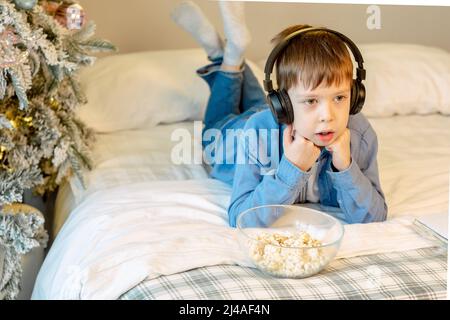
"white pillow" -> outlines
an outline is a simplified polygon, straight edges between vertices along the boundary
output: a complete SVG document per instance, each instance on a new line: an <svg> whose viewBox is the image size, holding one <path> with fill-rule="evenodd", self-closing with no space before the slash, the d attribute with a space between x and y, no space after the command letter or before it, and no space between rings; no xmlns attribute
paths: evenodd
<svg viewBox="0 0 450 320"><path fill-rule="evenodd" d="M359 46L365 62L364 66L367 71L367 77L365 84L367 90L366 101L362 112L369 117L383 117L396 115L440 113L450 115L450 53L442 49L431 47L409 44L397 44L384 43L380 44L367 44Z"/></svg>
<svg viewBox="0 0 450 320"><path fill-rule="evenodd" d="M80 75L81 85L88 98L88 103L80 107L77 114L88 126L99 132L104 132L151 127L161 123L170 123L191 120L202 120L210 91L205 81L197 76L195 72L197 68L209 63L203 49L185 49L179 50L153 51L116 55L99 59L95 65L82 71ZM263 79L262 72L251 62L247 61L258 78Z"/></svg>

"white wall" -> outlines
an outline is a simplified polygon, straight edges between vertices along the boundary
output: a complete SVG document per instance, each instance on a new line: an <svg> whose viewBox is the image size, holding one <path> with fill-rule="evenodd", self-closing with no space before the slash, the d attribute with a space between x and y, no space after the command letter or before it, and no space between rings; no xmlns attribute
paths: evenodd
<svg viewBox="0 0 450 320"><path fill-rule="evenodd" d="M381 30L368 30L366 26L367 15L366 10L368 5L316 4L284 3L276 2L248 2L246 6L247 20L253 39L248 51L248 57L255 60L262 59L266 57L271 47L269 41L277 32L289 25L299 23L306 23L333 28L344 33L357 43L376 42L390 42L415 43L442 47L450 52L450 7L402 6L381 6ZM190 36L171 21L169 16L171 9L181 0L79 0L87 12L88 17L96 22L98 26L97 35L112 41L117 45L122 53L135 51L198 47ZM195 0L218 29L223 35L219 9L216 1L202 0Z"/></svg>

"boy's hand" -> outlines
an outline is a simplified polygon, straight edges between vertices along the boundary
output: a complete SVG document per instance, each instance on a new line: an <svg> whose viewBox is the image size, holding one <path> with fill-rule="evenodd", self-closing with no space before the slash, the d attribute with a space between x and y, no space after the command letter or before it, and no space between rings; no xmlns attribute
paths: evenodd
<svg viewBox="0 0 450 320"><path fill-rule="evenodd" d="M321 149L312 142L306 139L299 134L295 134L295 139L292 134L293 128L292 123L285 128L283 135L283 143L284 153L288 160L303 171L308 171L314 164L320 155Z"/></svg>
<svg viewBox="0 0 450 320"><path fill-rule="evenodd" d="M342 171L346 169L350 166L351 162L350 141L350 131L347 127L346 130L336 140L336 141L326 147L327 150L331 152L332 156L332 161L333 165L337 170Z"/></svg>

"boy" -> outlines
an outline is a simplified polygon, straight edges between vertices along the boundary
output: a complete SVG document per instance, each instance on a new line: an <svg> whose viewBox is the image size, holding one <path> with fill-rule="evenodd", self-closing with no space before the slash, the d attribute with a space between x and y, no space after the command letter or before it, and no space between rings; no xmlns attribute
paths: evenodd
<svg viewBox="0 0 450 320"><path fill-rule="evenodd" d="M353 65L345 43L334 34L324 31L314 31L293 39L277 58L276 74L278 87L288 93L293 112L293 122L279 125L266 102L264 92L244 60L245 49L251 39L245 25L243 4L235 2L220 2L226 40L225 48L218 34L196 5L186 1L171 15L176 22L190 32L205 49L212 63L198 70L197 74L209 84L211 93L205 115L203 146L211 155L211 176L233 185L231 201L228 211L230 225L235 227L238 215L249 208L272 204L317 203L325 211L346 223L364 223L386 220L387 208L378 175L377 154L378 147L376 134L365 117L360 113L350 116L350 95L353 76ZM297 25L284 30L272 41L276 44L293 32L309 26ZM210 142L213 130L220 132L223 138ZM271 133L283 132L279 136Z"/></svg>

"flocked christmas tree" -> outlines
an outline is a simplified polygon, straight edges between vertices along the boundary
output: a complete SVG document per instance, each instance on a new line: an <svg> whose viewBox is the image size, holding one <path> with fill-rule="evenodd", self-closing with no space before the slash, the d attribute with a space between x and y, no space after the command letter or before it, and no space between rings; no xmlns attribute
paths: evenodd
<svg viewBox="0 0 450 320"><path fill-rule="evenodd" d="M76 2L64 0L45 1L31 0L0 0L0 206L14 202L21 202L24 190L31 189L40 194L55 190L58 185L74 173L82 180L81 170L90 167L89 147L93 141L93 133L75 117L75 110L86 101L77 81L76 74L80 68L94 63L93 53L114 50L113 45L106 41L93 38L95 27L93 22L85 22L84 11Z"/></svg>

